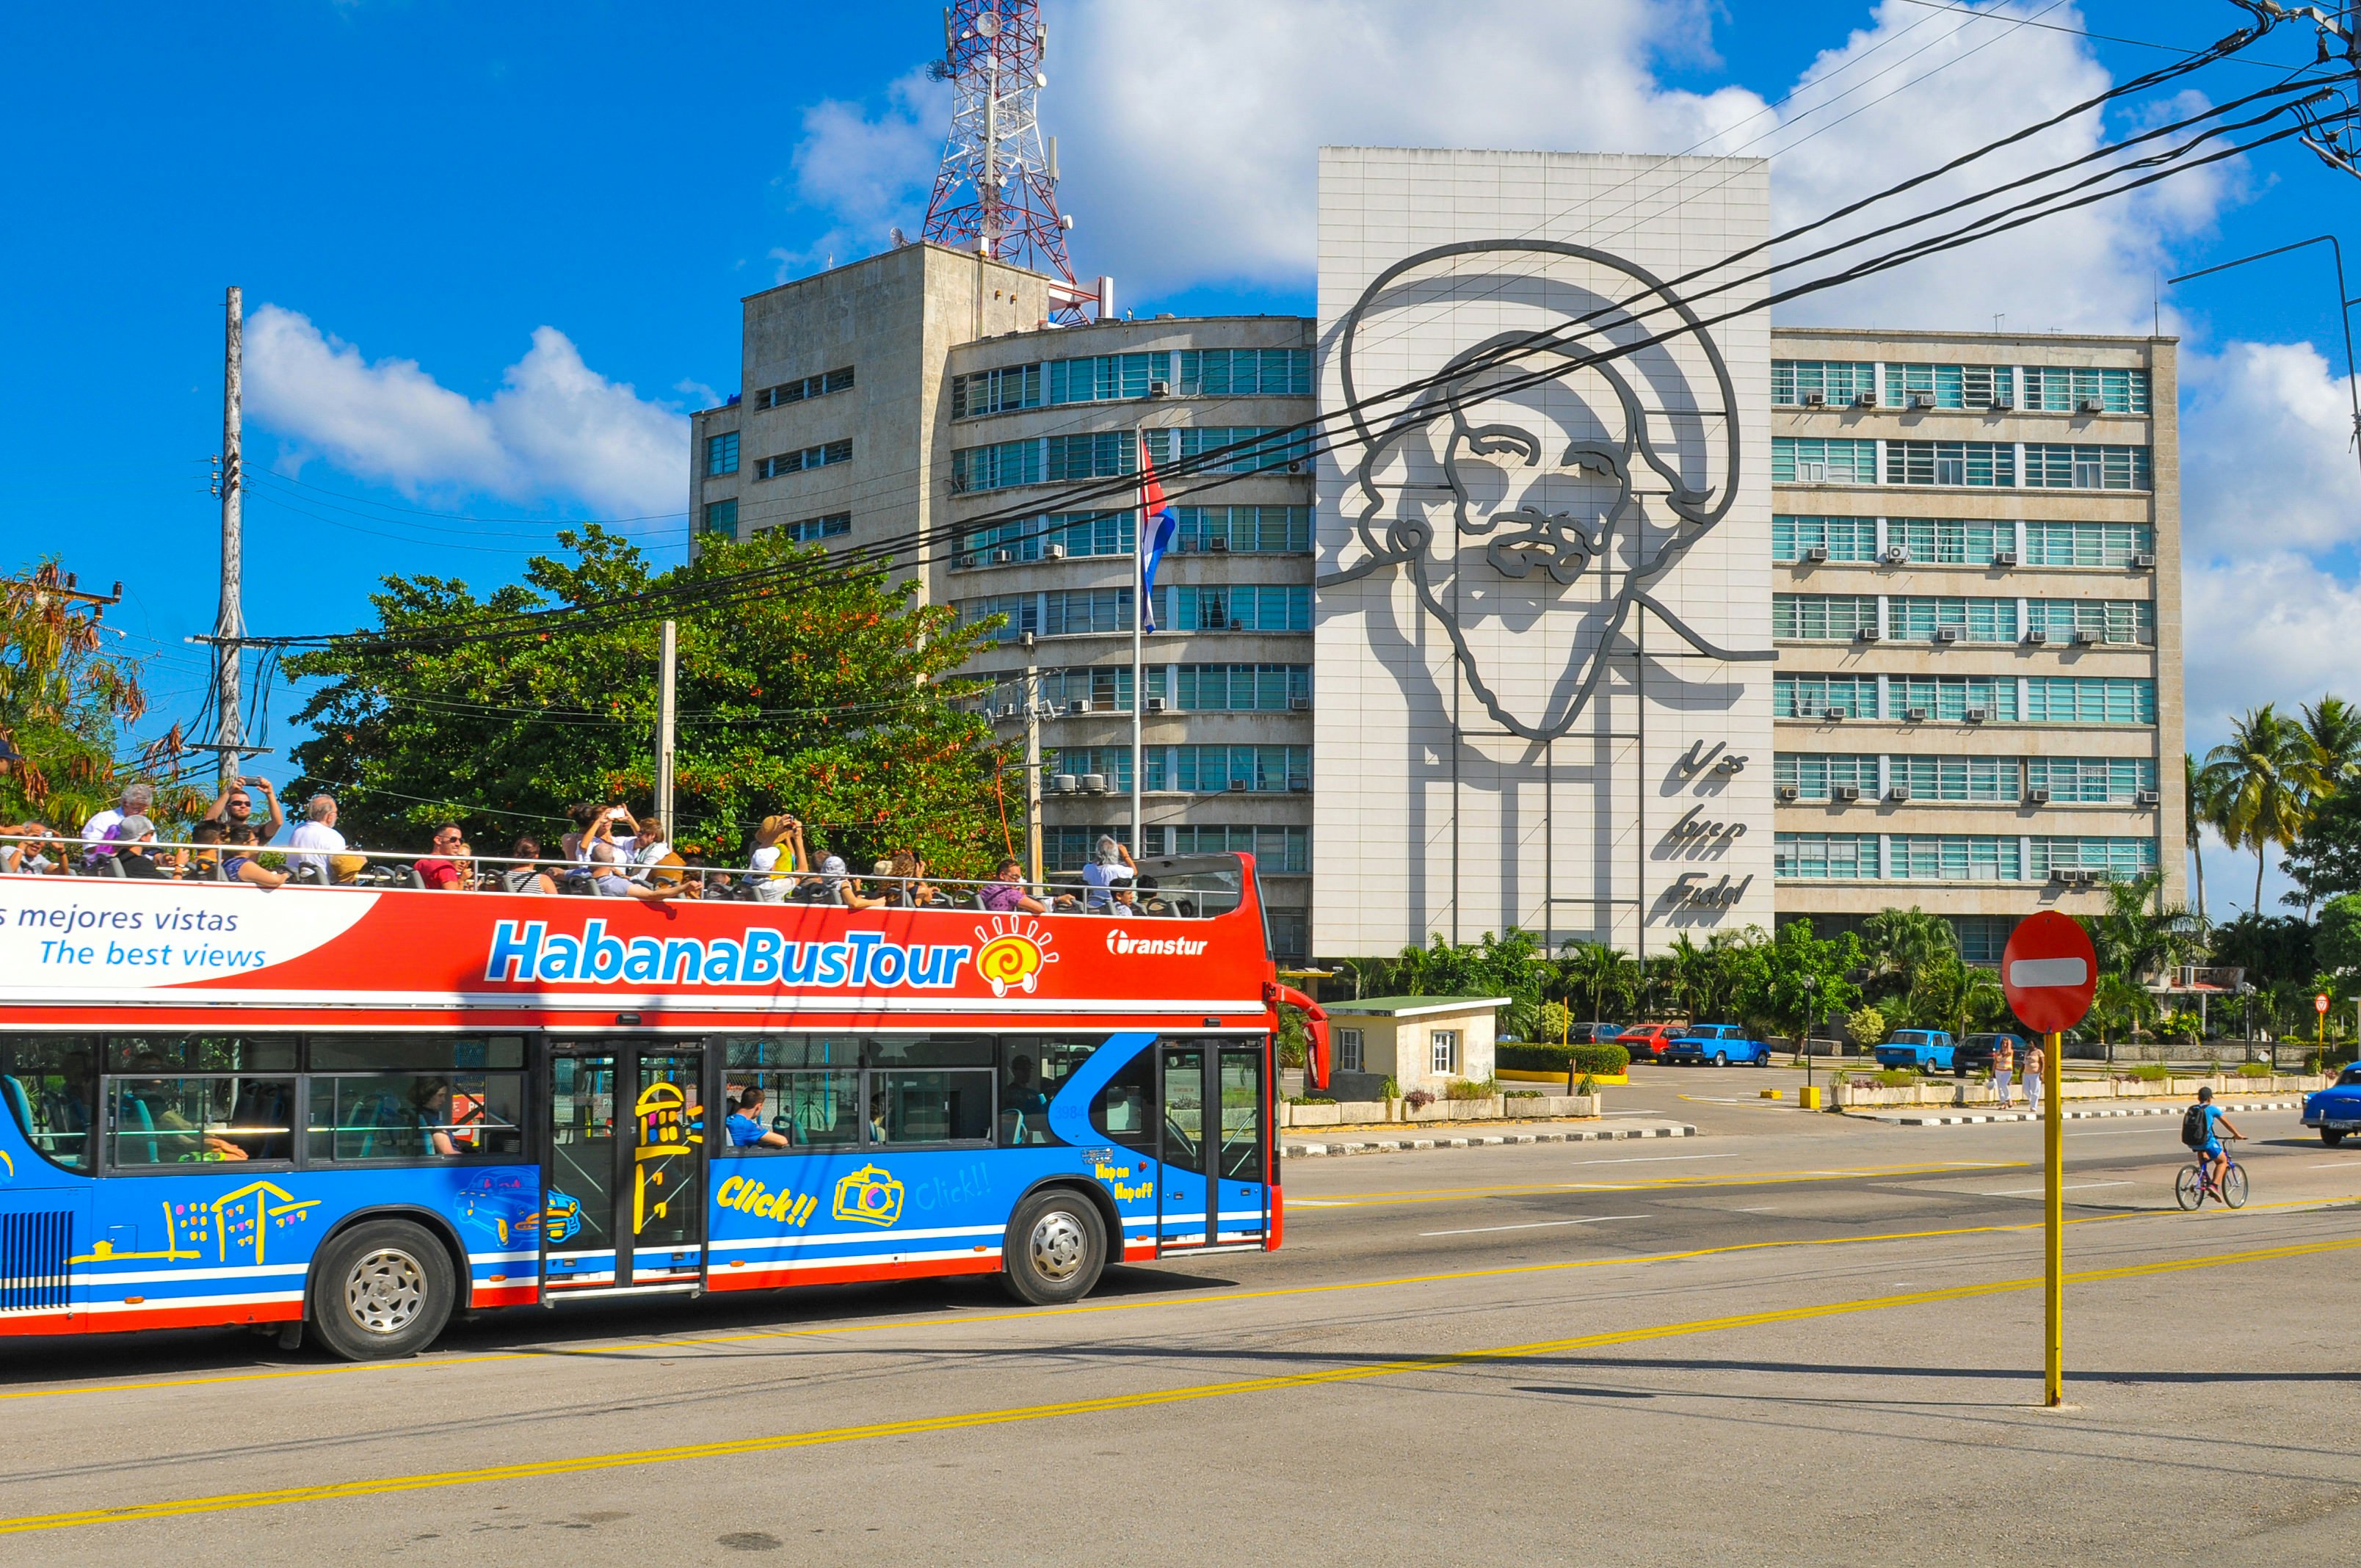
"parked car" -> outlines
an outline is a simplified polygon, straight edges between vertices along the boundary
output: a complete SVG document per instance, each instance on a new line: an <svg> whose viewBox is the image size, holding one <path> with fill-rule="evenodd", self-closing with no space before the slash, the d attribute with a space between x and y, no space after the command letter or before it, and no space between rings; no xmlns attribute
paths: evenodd
<svg viewBox="0 0 2361 1568"><path fill-rule="evenodd" d="M1725 1067L1734 1062L1765 1068L1771 1065L1771 1049L1766 1043L1751 1038L1740 1025L1709 1024L1688 1026L1665 1044L1661 1059L1670 1062L1710 1063Z"/></svg>
<svg viewBox="0 0 2361 1568"><path fill-rule="evenodd" d="M1958 1050L1953 1037L1948 1031L1926 1029L1896 1029L1888 1039L1874 1048L1875 1058L1881 1067L1891 1069L1912 1069L1927 1073L1952 1070Z"/></svg>
<svg viewBox="0 0 2361 1568"><path fill-rule="evenodd" d="M1619 1024L1600 1022L1576 1022L1570 1025L1567 1036L1568 1044L1591 1045L1617 1042L1626 1026Z"/></svg>
<svg viewBox="0 0 2361 1568"><path fill-rule="evenodd" d="M1976 1033L1968 1035L1961 1040L1953 1056L1952 1069L1959 1076L1992 1072L2000 1047L2004 1042L2012 1046L2016 1070L2022 1072L2029 1048L2026 1037L2012 1033Z"/></svg>
<svg viewBox="0 0 2361 1568"><path fill-rule="evenodd" d="M1625 1047L1631 1060L1654 1062L1662 1059L1664 1046L1686 1031L1687 1025L1658 1023L1629 1025L1611 1041Z"/></svg>
<svg viewBox="0 0 2361 1568"><path fill-rule="evenodd" d="M2334 1147L2341 1144L2348 1134L2361 1131L2361 1062L2346 1068L2334 1084L2307 1097L2301 1117L2302 1125L2317 1128L2323 1145Z"/></svg>

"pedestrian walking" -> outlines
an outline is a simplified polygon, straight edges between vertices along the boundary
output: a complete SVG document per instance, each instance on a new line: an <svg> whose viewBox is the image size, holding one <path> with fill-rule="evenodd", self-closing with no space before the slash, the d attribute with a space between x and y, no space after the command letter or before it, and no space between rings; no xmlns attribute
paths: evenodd
<svg viewBox="0 0 2361 1568"><path fill-rule="evenodd" d="M1993 1059L1993 1081L1999 1104L2004 1108L2012 1103L2012 1079L2015 1063L2014 1041L2011 1037L2003 1035L1996 1046Z"/></svg>
<svg viewBox="0 0 2361 1568"><path fill-rule="evenodd" d="M2045 1047L2037 1042L2028 1047L2026 1074L2026 1084L2029 1105L2037 1114L2042 1108L2043 1080L2047 1066Z"/></svg>

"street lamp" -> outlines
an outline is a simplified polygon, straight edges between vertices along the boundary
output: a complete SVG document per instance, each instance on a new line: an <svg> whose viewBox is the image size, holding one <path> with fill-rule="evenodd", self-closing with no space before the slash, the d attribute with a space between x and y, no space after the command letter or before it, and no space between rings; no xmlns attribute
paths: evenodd
<svg viewBox="0 0 2361 1568"><path fill-rule="evenodd" d="M1800 981L1807 995L1806 1023L1804 1037L1801 1043L1806 1067L1807 1091L1814 1085L1812 1053L1810 1049L1813 1035L1818 1023L1818 982L1816 976L1806 975Z"/></svg>

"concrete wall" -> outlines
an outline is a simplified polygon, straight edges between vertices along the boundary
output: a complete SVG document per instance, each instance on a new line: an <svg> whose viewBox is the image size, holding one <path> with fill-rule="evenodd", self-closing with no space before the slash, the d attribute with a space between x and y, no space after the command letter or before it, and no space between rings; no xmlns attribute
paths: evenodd
<svg viewBox="0 0 2361 1568"><path fill-rule="evenodd" d="M1417 1088L1438 1093L1452 1078L1478 1081L1491 1078L1496 1067L1497 1016L1489 1010L1399 1018L1382 1015L1336 1014L1332 1010L1332 1025L1363 1029L1365 1066L1359 1075L1349 1075L1356 1084L1364 1078L1373 1083L1391 1076L1405 1092ZM1437 1029L1456 1030L1460 1036L1459 1069L1454 1073L1438 1073L1432 1069L1433 1032Z"/></svg>
<svg viewBox="0 0 2361 1568"><path fill-rule="evenodd" d="M1771 907L1769 666L1700 656L1662 616L1630 608L1635 566L1668 561L1647 589L1711 645L1769 653L1768 327L1759 312L1714 324L1732 404L1694 333L1633 348L1674 317L1610 310L1589 328L1573 323L1607 302L1648 301L1639 278L1593 258L1532 248L1532 240L1594 247L1653 272L1691 292L1721 281L1713 262L1767 236L1767 167L1758 160L1331 148L1322 150L1319 217L1321 393L1323 410L1341 414L1359 395L1434 376L1456 356L1504 334L1571 333L1587 351L1620 343L1631 352L1613 363L1654 443L1711 521L1683 521L1667 478L1647 464L1616 387L1598 369L1572 369L1532 388L1461 385L1460 413L1432 396L1369 446L1323 458L1319 540L1320 791L1315 804L1316 952L1342 956L1386 953L1436 934L1464 941L1513 924L1558 939L1596 936L1639 953L1674 935L1769 923ZM1489 545L1542 528L1501 521L1520 505L1609 535L1600 559L1562 549L1563 581L1528 558L1524 576L1503 570ZM1364 300L1387 269L1443 246L1510 240L1528 244L1429 258ZM1570 447L1601 447L1634 477L1628 503L1596 456L1586 469ZM1542 741L1516 731L1557 729L1597 667L1597 691L1564 738ZM1714 298L1716 315L1762 297L1759 282ZM1536 444L1519 453L1487 432L1524 430ZM1465 629L1466 654L1455 657L1445 620ZM1377 427L1407 408L1400 400L1370 414Z"/></svg>

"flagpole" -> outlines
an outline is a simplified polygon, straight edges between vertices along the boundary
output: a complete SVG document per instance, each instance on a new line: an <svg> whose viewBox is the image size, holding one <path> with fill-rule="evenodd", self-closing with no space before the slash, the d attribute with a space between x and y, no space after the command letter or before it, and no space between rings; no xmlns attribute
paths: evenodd
<svg viewBox="0 0 2361 1568"><path fill-rule="evenodd" d="M1133 634L1133 701L1131 707L1131 851L1136 861L1144 858L1143 812L1144 622L1148 610L1145 562L1145 544L1148 529L1145 476L1148 458L1144 430L1137 435L1143 473L1139 508L1136 509L1134 567L1135 609Z"/></svg>

